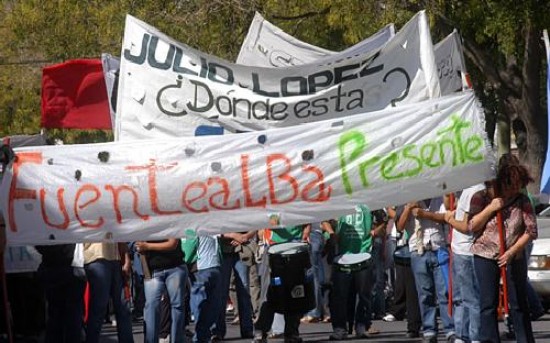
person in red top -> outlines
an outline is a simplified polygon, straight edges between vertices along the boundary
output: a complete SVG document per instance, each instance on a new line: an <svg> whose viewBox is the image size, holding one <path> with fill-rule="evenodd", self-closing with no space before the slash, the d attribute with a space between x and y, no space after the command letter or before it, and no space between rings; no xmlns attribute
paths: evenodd
<svg viewBox="0 0 550 343"><path fill-rule="evenodd" d="M536 239L538 234L535 214L528 197L521 191L531 180L525 167L518 164L505 155L500 159L494 191L490 189L485 193L476 193L471 200L470 210L473 216L467 227L474 233L474 242L471 249L474 256L474 268L479 283L481 322L480 338L482 342L500 343L497 316L498 296L500 273L500 268L506 265L507 273L508 297L511 315L517 342L534 342L527 300L527 264L525 260L524 248L531 240ZM503 254L500 253L500 237L497 214L500 210L506 243Z"/></svg>

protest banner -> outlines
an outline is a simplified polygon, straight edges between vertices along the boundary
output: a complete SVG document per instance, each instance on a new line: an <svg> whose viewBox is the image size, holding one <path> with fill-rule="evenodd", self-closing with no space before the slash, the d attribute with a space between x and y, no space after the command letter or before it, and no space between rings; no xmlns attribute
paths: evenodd
<svg viewBox="0 0 550 343"><path fill-rule="evenodd" d="M110 115L112 127L114 128L116 124L116 104L118 85L118 77L120 66L120 59L104 52L101 56L101 59L105 83L107 93L107 97L109 105ZM115 132L116 135L116 129Z"/></svg>
<svg viewBox="0 0 550 343"><path fill-rule="evenodd" d="M244 40L237 60L238 64L262 67L277 67L313 63L327 57L352 51L359 53L366 53L379 48L394 36L393 25L388 25L374 35L359 43L341 52L337 52L321 48L304 42L293 37L263 18L260 14L256 13L247 35ZM442 95L450 94L468 87L466 80L466 72L460 35L455 29L452 33L434 46L434 54Z"/></svg>
<svg viewBox="0 0 550 343"><path fill-rule="evenodd" d="M37 271L42 259L41 255L31 246L8 246L4 256L4 263L6 270L7 274L14 273L33 272Z"/></svg>
<svg viewBox="0 0 550 343"><path fill-rule="evenodd" d="M17 158L6 172L0 191L0 202L7 225L7 238L13 244L44 244L91 241L131 241L182 237L188 229L199 234L241 231L267 227L269 215L277 215L284 226L334 218L347 213L359 202L375 209L426 198L461 189L493 177L494 156L486 138L483 113L472 91L441 98L358 115L273 130L212 137L192 137L93 144L19 148Z"/></svg>
<svg viewBox="0 0 550 343"><path fill-rule="evenodd" d="M149 25L131 16L127 16L122 51L117 107L117 136L120 141L132 139L177 137L194 135L196 127L212 121L233 132L248 131L288 126L377 110L392 106L416 102L440 95L439 85L429 30L425 12L419 12L381 49L364 55L350 56L337 54L317 63L285 68L260 68L237 65L193 49L168 37Z"/></svg>
<svg viewBox="0 0 550 343"><path fill-rule="evenodd" d="M260 14L256 12L247 34L244 40L237 58L236 63L249 66L268 67L284 67L307 64L322 60L323 58L338 54L336 52L321 48L302 41L286 33L282 30L268 21ZM378 50L384 46L395 34L395 29L393 24L389 24L379 31L357 44L341 52L345 56L352 56L355 54L363 54Z"/></svg>

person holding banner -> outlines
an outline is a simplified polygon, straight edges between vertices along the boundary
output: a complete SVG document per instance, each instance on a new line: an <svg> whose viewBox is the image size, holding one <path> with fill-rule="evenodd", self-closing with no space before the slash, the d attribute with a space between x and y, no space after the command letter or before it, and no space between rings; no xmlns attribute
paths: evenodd
<svg viewBox="0 0 550 343"><path fill-rule="evenodd" d="M134 343L133 337L130 306L129 299L126 298L123 286L123 271L128 278L130 275L130 262L126 244L122 243L84 243L84 266L89 284L90 294L90 302L88 320L86 334L86 343L98 343L100 338L100 334L105 315L108 307L109 299L112 299L116 317L118 338L119 343ZM121 255L118 249L124 249L124 257L123 266L121 269Z"/></svg>
<svg viewBox="0 0 550 343"><path fill-rule="evenodd" d="M416 284L422 321L423 338L425 342L437 342L437 327L436 308L438 305L446 337L449 342L454 342L455 337L454 324L447 311L448 303L446 281L443 269L447 266L449 260L443 224L445 223L444 218L445 208L443 196L407 204L398 211L399 219L396 228L400 231L406 230L409 235L409 248L411 252L411 265Z"/></svg>
<svg viewBox="0 0 550 343"><path fill-rule="evenodd" d="M144 316L145 336L145 342L150 343L155 343L159 341L159 337L161 317L160 311L161 303L161 298L163 295L168 296L171 310L170 315L171 320L170 339L173 342L183 342L185 338L184 328L185 320L184 302L185 298L185 286L187 278L187 268L184 262L184 256L181 247L181 241L178 239L169 239L160 241L135 242L135 246L137 251L145 256L146 268L151 272L146 277L144 281L145 301Z"/></svg>
<svg viewBox="0 0 550 343"><path fill-rule="evenodd" d="M470 207L472 218L468 225L469 230L474 233L474 242L471 249L474 256L474 269L479 283L480 295L480 316L481 320L480 341L485 342L500 342L498 326L497 310L499 299L499 282L502 268L506 268L506 280L502 280L508 291L505 295L510 303L511 316L517 341L530 343L534 341L527 300L527 266L524 249L530 241L537 238L538 233L535 213L529 199L521 190L531 181L526 168L504 155L499 161L497 176L493 189L488 189L487 193L476 193L472 199ZM505 247L501 245L501 240L505 243Z"/></svg>
<svg viewBox="0 0 550 343"><path fill-rule="evenodd" d="M42 261L38 270L38 274L43 286L47 302L47 322L45 343L66 343L81 342L84 314L84 292L86 284L86 277L82 263L82 244L57 244L59 245L35 246L36 250L42 255Z"/></svg>
<svg viewBox="0 0 550 343"><path fill-rule="evenodd" d="M470 213L470 204L473 197L483 195L486 191L485 183L480 183L463 190L458 201L456 210L452 211L447 211L445 215L445 221L453 227L452 250L452 264L453 310L453 316L457 340L470 341L473 343L480 342L480 331L481 323L480 319L479 296L479 288L474 269L474 260L471 250L474 239L473 235L468 229L468 223L471 218Z"/></svg>
<svg viewBox="0 0 550 343"><path fill-rule="evenodd" d="M275 229L263 229L264 242L270 247L264 253L260 270L261 290L259 315L255 325L255 331L254 343L267 343L268 334L273 324L276 309L275 307L287 301L287 299L276 299L276 297L270 295L275 293L275 289L279 286L286 287L275 282L280 281L280 277L272 278L270 260L271 251L274 246L282 246L287 243L308 241L309 231L301 226L297 226L285 228L280 227L280 219L277 213L270 216L270 226L279 228ZM303 341L299 336L299 331L300 319L305 312L286 311L281 311L284 316L284 343L299 343ZM288 274L293 274L299 266L295 264L286 265ZM276 300L281 303L275 304Z"/></svg>
<svg viewBox="0 0 550 343"><path fill-rule="evenodd" d="M211 328L218 317L220 311L225 308L225 304L221 304L221 266L219 242L219 235L205 235L201 236L197 236L197 270L194 276L195 280L192 286L192 303L194 304L195 328L195 334L193 338L193 342L200 343L210 342L212 338Z"/></svg>
<svg viewBox="0 0 550 343"><path fill-rule="evenodd" d="M344 216L339 219L336 230L328 229L336 249L333 264L332 283L333 285L330 298L330 307L333 331L328 339L337 341L347 339L348 331L348 313L354 310L347 307L351 306L355 307L355 327L356 337L361 338L368 337L367 332L371 327L371 321L372 311L371 304L373 280L373 268L371 255L373 236L378 233L383 235L386 218L386 213L382 210L371 212L369 208L363 205L357 205L355 209L355 213ZM348 296L353 286L357 294L357 301L348 302Z"/></svg>

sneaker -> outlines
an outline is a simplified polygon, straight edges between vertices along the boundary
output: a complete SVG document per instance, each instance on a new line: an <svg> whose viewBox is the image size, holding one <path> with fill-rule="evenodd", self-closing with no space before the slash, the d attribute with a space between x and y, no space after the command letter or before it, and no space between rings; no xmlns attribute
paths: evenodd
<svg viewBox="0 0 550 343"><path fill-rule="evenodd" d="M366 332L365 325L361 324L357 324L355 328L355 334L356 338L362 338L366 337Z"/></svg>
<svg viewBox="0 0 550 343"><path fill-rule="evenodd" d="M235 318L231 321L231 325L239 325L240 321L240 320L239 316L235 316Z"/></svg>
<svg viewBox="0 0 550 343"><path fill-rule="evenodd" d="M447 342L451 343L455 343L456 341L456 336L453 332L452 334L448 335L446 339L447 339Z"/></svg>
<svg viewBox="0 0 550 343"><path fill-rule="evenodd" d="M241 334L241 338L246 339L254 338L255 337L253 332L246 332Z"/></svg>
<svg viewBox="0 0 550 343"><path fill-rule="evenodd" d="M345 331L339 330L334 332L329 336L329 340L332 341L338 341L347 340L348 336L348 335Z"/></svg>
<svg viewBox="0 0 550 343"><path fill-rule="evenodd" d="M301 338L297 335L293 335L291 336L285 336L284 339L284 343L301 343L303 342L302 338Z"/></svg>
<svg viewBox="0 0 550 343"><path fill-rule="evenodd" d="M391 314L388 314L382 318L382 320L388 322L392 322L396 321L396 317L395 316Z"/></svg>
<svg viewBox="0 0 550 343"><path fill-rule="evenodd" d="M300 322L303 323L317 323L321 320L319 318L310 316L305 316L301 318Z"/></svg>
<svg viewBox="0 0 550 343"><path fill-rule="evenodd" d="M372 326L367 330L367 334L370 335L376 335L380 333L380 332L381 331L376 328Z"/></svg>
<svg viewBox="0 0 550 343"><path fill-rule="evenodd" d="M417 331L408 331L406 335L407 338L416 338L420 337L420 333Z"/></svg>
<svg viewBox="0 0 550 343"><path fill-rule="evenodd" d="M266 343L268 342L267 337L267 333L261 332L255 334L252 343Z"/></svg>
<svg viewBox="0 0 550 343"><path fill-rule="evenodd" d="M222 337L219 335L212 335L211 338L211 342L216 343L214 342L219 342L223 341L223 337Z"/></svg>
<svg viewBox="0 0 550 343"><path fill-rule="evenodd" d="M161 337L159 337L159 343L170 343L170 335L169 335L163 338Z"/></svg>
<svg viewBox="0 0 550 343"><path fill-rule="evenodd" d="M437 336L435 335L431 335L429 336L424 336L422 342L425 343L437 343Z"/></svg>

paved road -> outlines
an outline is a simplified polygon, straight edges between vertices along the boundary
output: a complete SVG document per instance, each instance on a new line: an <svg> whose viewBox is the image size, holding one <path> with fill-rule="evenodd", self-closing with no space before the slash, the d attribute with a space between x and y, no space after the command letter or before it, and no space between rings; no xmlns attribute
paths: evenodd
<svg viewBox="0 0 550 343"><path fill-rule="evenodd" d="M406 329L406 322L397 322L389 323L381 321L375 321L373 326L380 330L380 334L371 336L373 338L363 339L352 339L353 342L421 342L421 339L413 340L405 337ZM317 323L313 324L304 324L300 325L301 337L307 342L328 342L328 337L332 329L330 324L322 323ZM539 320L533 323L533 326L537 343L546 342L550 343L550 314L547 314ZM228 334L224 341L233 342L251 342L251 339L240 339L238 326L228 325ZM117 342L116 331L112 326L106 325L103 330L101 343L110 343ZM143 343L143 332L141 323L134 323L134 338L136 343ZM281 339L274 339L269 342L279 343L284 341ZM443 335L439 336L441 342L445 341ZM501 331L504 332L504 326L501 322ZM508 340L504 339L503 341L513 342L516 340Z"/></svg>

